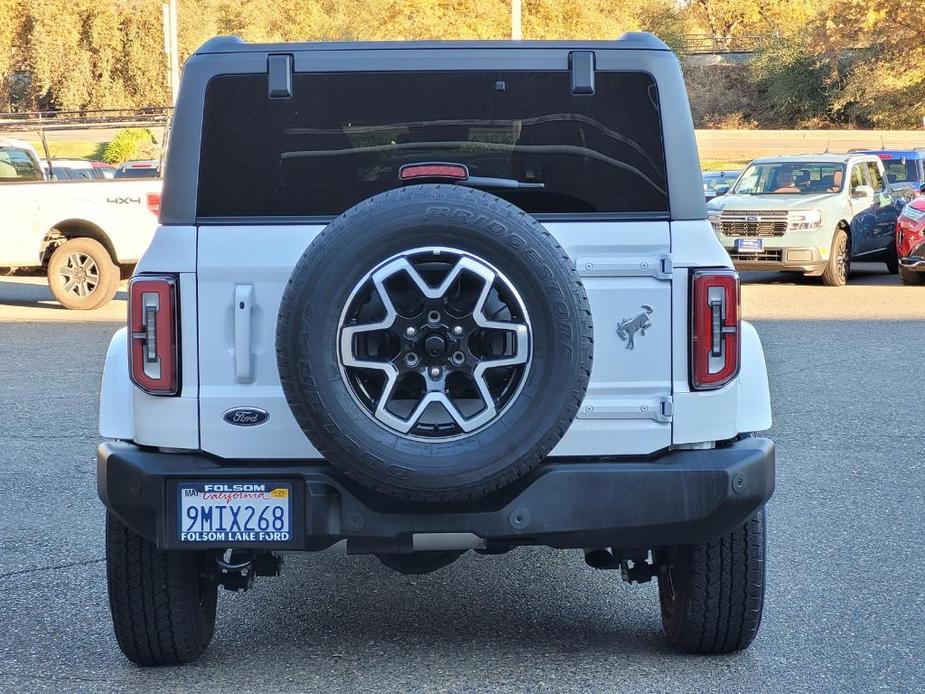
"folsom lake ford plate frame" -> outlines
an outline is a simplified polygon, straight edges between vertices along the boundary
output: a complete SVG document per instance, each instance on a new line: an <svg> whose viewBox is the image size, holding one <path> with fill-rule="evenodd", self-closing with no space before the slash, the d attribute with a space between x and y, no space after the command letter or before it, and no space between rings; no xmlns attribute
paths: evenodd
<svg viewBox="0 0 925 694"><path fill-rule="evenodd" d="M176 539L180 544L215 545L233 546L238 544L255 545L288 545L296 539L293 524L293 486L291 482L258 480L236 480L232 481L180 481L176 484L177 516Z"/></svg>
<svg viewBox="0 0 925 694"><path fill-rule="evenodd" d="M763 239L747 238L740 238L735 240L735 250L740 253L759 253L763 251Z"/></svg>

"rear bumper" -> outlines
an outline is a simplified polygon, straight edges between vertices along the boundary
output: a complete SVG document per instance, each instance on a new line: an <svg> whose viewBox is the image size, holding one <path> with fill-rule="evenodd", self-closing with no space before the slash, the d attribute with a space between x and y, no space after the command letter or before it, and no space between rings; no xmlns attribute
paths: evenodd
<svg viewBox="0 0 925 694"><path fill-rule="evenodd" d="M345 538L350 552L411 551L414 534L471 533L483 539L489 549L536 543L560 548L639 547L700 542L723 535L746 520L770 498L775 482L774 445L768 438L748 438L717 449L673 451L653 460L575 460L548 462L520 481L486 498L473 502L434 505L401 501L373 494L343 477L326 464L271 461L242 463L215 459L201 454L160 453L125 443L103 443L98 450L98 489L101 500L126 526L164 549L223 546L249 547L239 543L217 545L180 543L177 539L177 483L190 480L228 482L252 480L275 480L292 482L294 538L290 542L260 547L284 550L321 550Z"/></svg>

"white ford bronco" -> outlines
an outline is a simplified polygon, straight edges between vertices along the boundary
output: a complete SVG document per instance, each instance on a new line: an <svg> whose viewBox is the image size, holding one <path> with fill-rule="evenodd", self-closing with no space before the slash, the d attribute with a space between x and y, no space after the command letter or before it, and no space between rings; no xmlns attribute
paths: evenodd
<svg viewBox="0 0 925 694"><path fill-rule="evenodd" d="M119 647L142 666L186 662L200 657L213 636L218 588L246 590L257 577L278 575L285 553L342 549L351 554L372 554L396 572L423 573L443 568L467 551L497 555L527 544L582 551L590 567L617 570L628 583L657 579L667 638L688 652L717 653L743 649L754 639L761 618L765 576L765 506L774 488L774 445L756 434L771 427L767 374L759 337L739 313L739 280L707 219L691 116L678 61L662 42L645 33L605 42L372 43L260 45L219 37L203 45L186 63L167 160L159 229L131 279L128 326L115 334L107 354L101 395L98 488L107 513L106 553L111 611Z"/></svg>

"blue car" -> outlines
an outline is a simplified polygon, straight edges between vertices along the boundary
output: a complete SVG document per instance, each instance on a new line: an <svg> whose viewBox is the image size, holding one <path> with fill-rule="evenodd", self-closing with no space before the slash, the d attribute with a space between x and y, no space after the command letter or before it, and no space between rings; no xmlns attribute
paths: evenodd
<svg viewBox="0 0 925 694"><path fill-rule="evenodd" d="M874 154L880 157L884 165L889 191L899 201L905 202L914 198L925 182L925 149L920 148L907 150L862 150L866 153Z"/></svg>

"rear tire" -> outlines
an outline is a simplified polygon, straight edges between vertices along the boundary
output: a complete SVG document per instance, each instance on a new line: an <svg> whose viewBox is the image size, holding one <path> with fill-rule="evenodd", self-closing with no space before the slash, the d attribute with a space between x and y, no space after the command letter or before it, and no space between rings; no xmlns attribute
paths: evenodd
<svg viewBox="0 0 925 694"><path fill-rule="evenodd" d="M88 238L73 238L59 245L52 254L47 269L48 284L55 298L66 308L76 310L90 310L99 308L111 301L117 291L120 278L120 270L113 262L107 250L96 240Z"/></svg>
<svg viewBox="0 0 925 694"><path fill-rule="evenodd" d="M748 648L760 626L764 599L766 546L765 513L763 508L738 528L720 538L702 544L662 548L658 553L659 562L666 568L659 576L659 592L664 630L673 643L687 652L701 654L727 653Z"/></svg>
<svg viewBox="0 0 925 694"><path fill-rule="evenodd" d="M909 286L920 286L925 284L925 272L919 272L907 269L900 266L898 269L899 277L902 283L903 284Z"/></svg>
<svg viewBox="0 0 925 694"><path fill-rule="evenodd" d="M822 275L823 284L832 287L841 287L847 284L850 271L850 246L847 232L840 227L835 233L832 243L829 260Z"/></svg>
<svg viewBox="0 0 925 694"><path fill-rule="evenodd" d="M110 607L115 634L120 648L129 660L141 666L175 665L194 661L202 655L213 637L217 598L217 585L209 574L210 553L204 552L162 550L126 527L111 514L107 514L106 537L106 561Z"/></svg>

